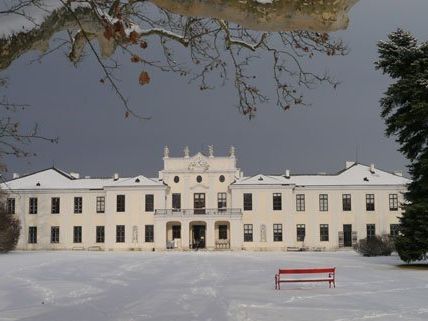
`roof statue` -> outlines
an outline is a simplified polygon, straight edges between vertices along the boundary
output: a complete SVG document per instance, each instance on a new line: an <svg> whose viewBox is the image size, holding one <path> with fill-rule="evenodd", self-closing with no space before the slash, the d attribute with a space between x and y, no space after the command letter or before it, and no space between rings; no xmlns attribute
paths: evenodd
<svg viewBox="0 0 428 321"><path fill-rule="evenodd" d="M235 157L235 148L236 147L232 146L230 148L230 157Z"/></svg>
<svg viewBox="0 0 428 321"><path fill-rule="evenodd" d="M209 145L208 147L209 151L209 157L212 158L214 157L214 147L213 145Z"/></svg>
<svg viewBox="0 0 428 321"><path fill-rule="evenodd" d="M165 146L164 149L164 158L168 158L169 156L169 150L168 146Z"/></svg>
<svg viewBox="0 0 428 321"><path fill-rule="evenodd" d="M190 151L188 146L185 146L184 151L184 156L185 158L189 158L190 156Z"/></svg>

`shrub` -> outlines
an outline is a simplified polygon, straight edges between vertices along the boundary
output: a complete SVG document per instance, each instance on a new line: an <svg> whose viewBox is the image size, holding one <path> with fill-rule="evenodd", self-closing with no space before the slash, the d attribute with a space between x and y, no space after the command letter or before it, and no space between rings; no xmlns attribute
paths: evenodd
<svg viewBox="0 0 428 321"><path fill-rule="evenodd" d="M6 253L15 249L20 235L20 229L21 229L19 220L17 219L15 215L6 213L6 212L3 206L0 206L0 253Z"/></svg>
<svg viewBox="0 0 428 321"><path fill-rule="evenodd" d="M356 251L362 255L370 257L373 256L389 256L394 250L394 242L389 235L384 235L380 236L376 236L371 238L361 239L354 247L355 251Z"/></svg>

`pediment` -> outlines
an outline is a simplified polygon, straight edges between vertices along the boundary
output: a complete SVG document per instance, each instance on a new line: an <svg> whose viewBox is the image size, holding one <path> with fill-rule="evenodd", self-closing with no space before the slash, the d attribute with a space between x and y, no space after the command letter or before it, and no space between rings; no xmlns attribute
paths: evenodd
<svg viewBox="0 0 428 321"><path fill-rule="evenodd" d="M210 166L208 162L208 158L202 154L200 153L198 153L192 157L189 162L188 169L188 170L192 171L195 170L204 171L208 170Z"/></svg>

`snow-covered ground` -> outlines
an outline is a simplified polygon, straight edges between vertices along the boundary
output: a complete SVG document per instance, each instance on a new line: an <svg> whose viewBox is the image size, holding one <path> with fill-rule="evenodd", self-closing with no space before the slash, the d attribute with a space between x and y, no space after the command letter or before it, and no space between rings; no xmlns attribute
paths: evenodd
<svg viewBox="0 0 428 321"><path fill-rule="evenodd" d="M176 253L106 252L15 252L7 255L0 255L0 320L63 321L102 321L115 320L128 321L147 320L172 321L187 320L252 320L256 321L273 320L398 320L428 320L428 269L404 269L397 266L401 263L397 256L382 258L363 258L351 252L301 253L203 252ZM277 292L273 288L273 276L278 267L314 267L337 266L337 288L329 289L327 283L283 285L283 289Z"/></svg>

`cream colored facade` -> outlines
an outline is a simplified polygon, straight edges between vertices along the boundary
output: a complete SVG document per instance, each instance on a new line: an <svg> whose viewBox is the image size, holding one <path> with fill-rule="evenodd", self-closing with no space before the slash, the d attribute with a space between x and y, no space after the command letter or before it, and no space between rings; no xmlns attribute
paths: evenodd
<svg viewBox="0 0 428 321"><path fill-rule="evenodd" d="M168 147L164 151L164 165L157 178L148 178L141 176L122 178L116 174L111 178L80 178L78 174L68 173L52 168L14 179L0 186L9 191L7 203L10 211L19 216L23 228L17 248L24 250L49 249L118 250L188 250L198 248L243 250L328 250L352 246L357 240L373 234L391 234L398 223L401 212L400 205L409 180L396 173L389 173L370 166L346 162L346 168L337 174L293 175L287 170L283 175L258 175L245 178L237 166L234 147L226 157L215 157L213 148L209 147L208 155L198 153L192 156L186 147L183 157L170 157ZM53 198L59 199L59 213L54 213Z"/></svg>

